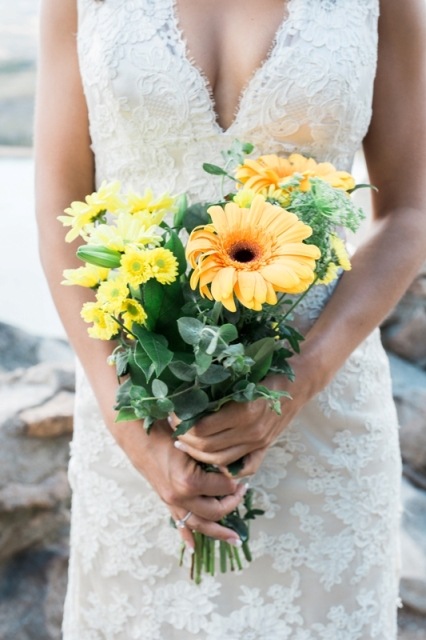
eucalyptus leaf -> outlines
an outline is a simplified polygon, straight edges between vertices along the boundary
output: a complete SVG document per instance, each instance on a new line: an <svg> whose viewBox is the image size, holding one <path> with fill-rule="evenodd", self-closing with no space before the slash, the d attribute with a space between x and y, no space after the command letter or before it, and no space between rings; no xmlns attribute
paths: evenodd
<svg viewBox="0 0 426 640"><path fill-rule="evenodd" d="M152 391L153 395L157 398L164 398L166 397L168 392L168 388L166 384L160 380L158 379L154 379L152 383Z"/></svg>
<svg viewBox="0 0 426 640"><path fill-rule="evenodd" d="M187 317L183 317L178 320L178 329L181 336L185 343L192 345L197 345L200 341L202 333L205 327L203 323L195 318Z"/></svg>
<svg viewBox="0 0 426 640"><path fill-rule="evenodd" d="M124 376L128 370L129 352L126 348L126 350L120 350L115 353L115 365L118 378Z"/></svg>
<svg viewBox="0 0 426 640"><path fill-rule="evenodd" d="M209 368L203 373L199 377L200 382L203 384L211 385L219 383L224 381L230 378L230 372L220 365L211 364Z"/></svg>
<svg viewBox="0 0 426 640"><path fill-rule="evenodd" d="M197 373L200 377L211 366L213 359L211 355L202 352L196 353L196 367Z"/></svg>
<svg viewBox="0 0 426 640"><path fill-rule="evenodd" d="M212 175L216 175L219 176L223 175L226 176L227 172L222 168L214 164L208 163L203 163L202 168L203 166L203 170Z"/></svg>
<svg viewBox="0 0 426 640"><path fill-rule="evenodd" d="M121 384L118 388L116 394L116 403L115 408L118 409L130 404L130 392L132 385L131 379L127 379L126 381Z"/></svg>
<svg viewBox="0 0 426 640"><path fill-rule="evenodd" d="M184 392L175 396L173 399L176 414L180 420L187 420L205 411L209 403L209 399L206 393L200 389L195 388L191 388Z"/></svg>
<svg viewBox="0 0 426 640"><path fill-rule="evenodd" d="M197 373L195 364L188 364L184 362L180 361L173 361L169 364L169 368L175 376L181 380L188 381L194 381L196 377Z"/></svg>
<svg viewBox="0 0 426 640"><path fill-rule="evenodd" d="M238 332L236 327L232 324L228 323L223 325L219 327L219 333L222 340L228 344L238 338Z"/></svg>

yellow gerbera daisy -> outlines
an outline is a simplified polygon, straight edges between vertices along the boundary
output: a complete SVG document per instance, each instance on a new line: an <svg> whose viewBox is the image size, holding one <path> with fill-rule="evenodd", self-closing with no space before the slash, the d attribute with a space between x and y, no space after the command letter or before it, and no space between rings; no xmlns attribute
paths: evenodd
<svg viewBox="0 0 426 640"><path fill-rule="evenodd" d="M297 293L305 291L314 279L315 262L320 256L320 250L315 246L302 243L312 232L311 228L299 220L296 215L266 201L262 195L256 195L249 209L240 207L232 202L224 206L211 206L208 211L212 219L212 224L195 229L189 238L186 251L188 261L194 270L189 283L193 289L199 287L201 295L221 302L230 311L236 311L235 296L244 306L259 311L264 303L273 304L277 302L276 292Z"/></svg>
<svg viewBox="0 0 426 640"><path fill-rule="evenodd" d="M292 178L295 173L304 176L299 186L302 191L310 190L310 177L318 177L326 181L334 187L346 190L352 189L356 184L353 178L348 172L337 171L331 163L318 163L312 158L307 158L300 154L292 154L287 158L282 158L274 154L268 154L255 159L248 158L236 169L236 179L244 184L245 188L251 189L266 196L266 191L272 184L275 189L284 188L286 183Z"/></svg>
<svg viewBox="0 0 426 640"><path fill-rule="evenodd" d="M160 247L155 249L148 251L148 259L151 270L152 277L162 284L169 284L176 280L178 273L178 262L174 254L170 250Z"/></svg>
<svg viewBox="0 0 426 640"><path fill-rule="evenodd" d="M77 285L90 288L96 287L100 282L106 280L109 273L109 269L100 267L95 265L87 264L86 266L73 269L64 270L63 274L66 279L60 284L69 285Z"/></svg>
<svg viewBox="0 0 426 640"><path fill-rule="evenodd" d="M69 215L57 217L65 226L70 226L71 230L66 235L66 241L70 242L79 236L83 230L106 211L115 212L124 204L121 198L119 197L120 183L116 182L108 183L104 181L101 185L98 190L85 198L85 202L77 201L71 203L71 206L63 211Z"/></svg>
<svg viewBox="0 0 426 640"><path fill-rule="evenodd" d="M149 251L139 249L132 246L128 246L123 254L121 258L121 271L128 283L133 286L137 286L146 282L152 277L152 269L148 257Z"/></svg>
<svg viewBox="0 0 426 640"><path fill-rule="evenodd" d="M103 340L109 340L117 334L119 329L119 326L110 314L103 309L98 303L92 302L88 302L83 305L81 312L81 316L86 323L93 323L93 326L88 328L88 332L89 336L95 338Z"/></svg>

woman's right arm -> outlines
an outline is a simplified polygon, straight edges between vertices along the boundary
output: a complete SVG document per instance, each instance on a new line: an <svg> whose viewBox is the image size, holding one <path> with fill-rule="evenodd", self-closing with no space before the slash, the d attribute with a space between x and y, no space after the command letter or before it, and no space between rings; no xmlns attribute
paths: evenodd
<svg viewBox="0 0 426 640"><path fill-rule="evenodd" d="M71 344L84 368L95 394L106 424L134 465L147 479L168 506L174 518L182 518L188 510L195 514L191 520L191 526L208 535L224 539L236 539L235 533L214 523L239 504L243 493L243 487L219 474L201 472L192 459L174 448L169 425L157 424L148 437L141 422L116 425L113 407L117 384L114 368L107 365L107 358L112 349L111 343L90 338L80 315L82 304L91 298L91 291L80 287L63 287L61 283L63 269L81 266L75 256L76 245L64 243L65 232L57 217L73 200L82 200L94 190L94 161L90 145L87 107L83 92L78 62L76 42L77 22L76 0L41 0L39 65L35 125L36 205L41 260L55 303ZM192 540L189 530L182 530L183 536L190 545ZM213 496L226 496L222 501L216 500Z"/></svg>

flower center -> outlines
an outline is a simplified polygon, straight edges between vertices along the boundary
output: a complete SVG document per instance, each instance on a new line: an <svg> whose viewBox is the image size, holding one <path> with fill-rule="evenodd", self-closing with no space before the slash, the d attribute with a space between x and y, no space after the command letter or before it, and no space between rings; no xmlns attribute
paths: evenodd
<svg viewBox="0 0 426 640"><path fill-rule="evenodd" d="M254 243L244 242L239 242L234 244L230 247L229 254L232 260L241 263L249 263L256 260L260 257L261 253L260 247Z"/></svg>

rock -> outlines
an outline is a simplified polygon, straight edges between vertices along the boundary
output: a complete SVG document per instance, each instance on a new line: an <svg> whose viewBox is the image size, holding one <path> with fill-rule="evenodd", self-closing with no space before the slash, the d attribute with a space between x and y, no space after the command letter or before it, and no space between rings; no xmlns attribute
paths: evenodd
<svg viewBox="0 0 426 640"><path fill-rule="evenodd" d="M395 356L390 354L390 360L394 397L401 427L400 432L400 440L403 460L417 472L426 472L426 372Z"/></svg>
<svg viewBox="0 0 426 640"><path fill-rule="evenodd" d="M407 480L403 478L402 487L402 495L403 507L401 537L401 558L402 562L401 579L401 598L404 604L421 614L426 616L426 540L425 536L426 526L426 492L412 486Z"/></svg>
<svg viewBox="0 0 426 640"><path fill-rule="evenodd" d="M30 367L46 360L50 362L66 362L71 363L73 359L72 352L68 344L65 340L33 336L22 330L4 323L0 323L0 371L12 371L17 368Z"/></svg>
<svg viewBox="0 0 426 640"><path fill-rule="evenodd" d="M61 622L67 575L68 551L66 547L46 547L25 552L17 555L0 567L0 640L59 640L61 636Z"/></svg>
<svg viewBox="0 0 426 640"><path fill-rule="evenodd" d="M31 437L52 437L72 433L73 423L74 393L67 391L62 391L43 404L36 407L24 410L18 414L18 418L23 421L26 428L27 435Z"/></svg>
<svg viewBox="0 0 426 640"><path fill-rule="evenodd" d="M384 345L387 349L408 360L416 363L420 366L426 367L426 263L425 263L402 299L385 320L382 329L382 336Z"/></svg>

